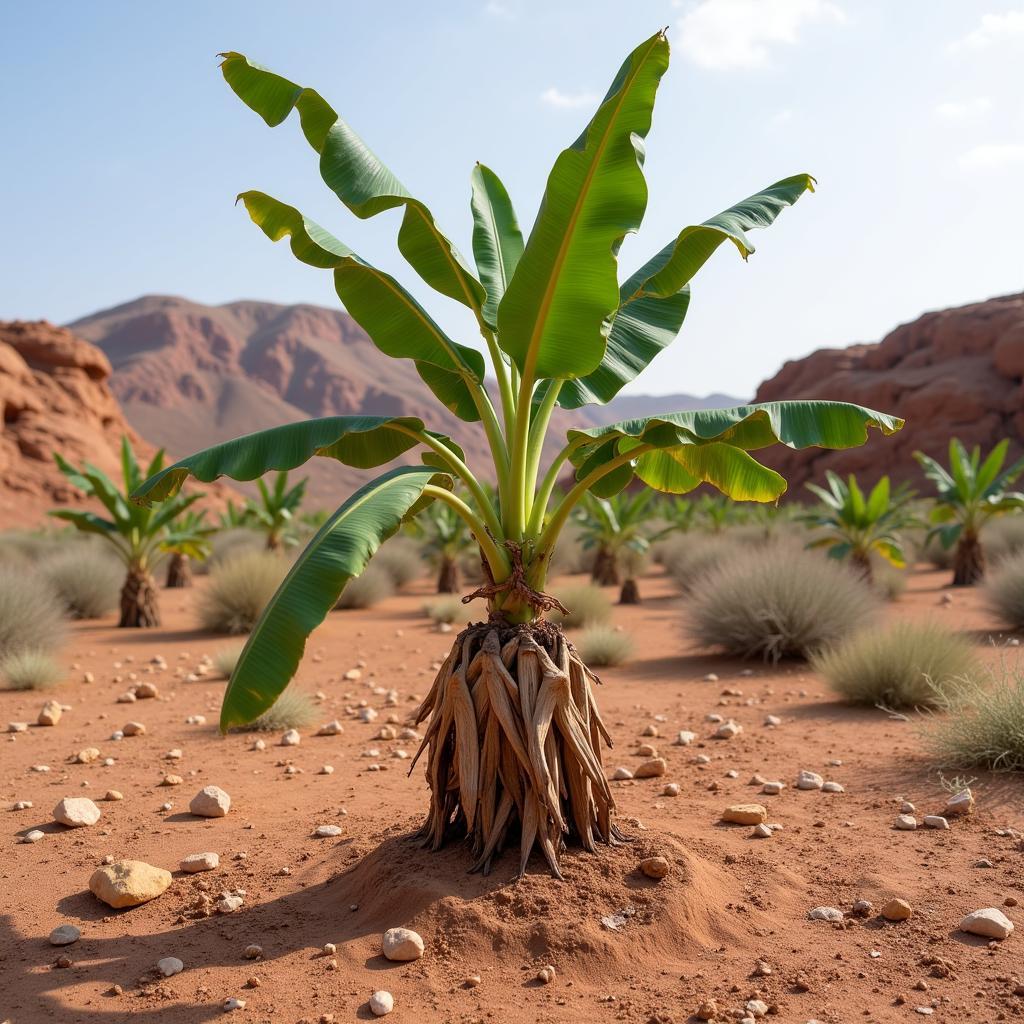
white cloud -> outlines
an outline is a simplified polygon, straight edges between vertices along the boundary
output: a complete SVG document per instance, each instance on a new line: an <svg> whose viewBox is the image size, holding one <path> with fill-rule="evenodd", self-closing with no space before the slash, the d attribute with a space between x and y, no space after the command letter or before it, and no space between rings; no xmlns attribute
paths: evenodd
<svg viewBox="0 0 1024 1024"><path fill-rule="evenodd" d="M964 153L960 159L960 165L963 169L980 171L993 170L1001 170L1019 165L1024 164L1024 143L990 143L976 146Z"/></svg>
<svg viewBox="0 0 1024 1024"><path fill-rule="evenodd" d="M483 9L485 14L497 19L509 21L515 20L516 16L515 12L498 0L490 0L485 5Z"/></svg>
<svg viewBox="0 0 1024 1024"><path fill-rule="evenodd" d="M595 94L590 92L566 93L555 87L550 87L540 94L541 101L547 105L557 109L572 109L589 106L598 103L599 97Z"/></svg>
<svg viewBox="0 0 1024 1024"><path fill-rule="evenodd" d="M940 117L953 120L961 120L980 116L988 112L992 107L992 100L988 97L977 97L969 100L949 101L938 104L935 108L935 113Z"/></svg>
<svg viewBox="0 0 1024 1024"><path fill-rule="evenodd" d="M754 69L769 66L771 48L778 45L796 45L803 26L819 22L841 23L845 21L843 10L831 0L698 0L677 22L677 40L682 52L694 63L701 67L716 70Z"/></svg>
<svg viewBox="0 0 1024 1024"><path fill-rule="evenodd" d="M954 51L983 49L998 41L1008 39L1024 39L1024 9L983 15L978 26L962 38L950 44L950 49Z"/></svg>

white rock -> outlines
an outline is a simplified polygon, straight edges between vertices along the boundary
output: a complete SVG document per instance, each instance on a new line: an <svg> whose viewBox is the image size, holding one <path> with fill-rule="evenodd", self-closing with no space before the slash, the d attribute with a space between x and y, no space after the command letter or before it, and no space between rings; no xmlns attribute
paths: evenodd
<svg viewBox="0 0 1024 1024"><path fill-rule="evenodd" d="M779 795L785 787L784 783L780 781L768 781L763 784L762 792L768 795Z"/></svg>
<svg viewBox="0 0 1024 1024"><path fill-rule="evenodd" d="M719 682L719 676L715 673L707 673L703 678L704 681L709 682Z"/></svg>
<svg viewBox="0 0 1024 1024"><path fill-rule="evenodd" d="M924 826L935 829L944 830L948 830L950 827L946 818L939 815L925 815L922 820Z"/></svg>
<svg viewBox="0 0 1024 1024"><path fill-rule="evenodd" d="M192 798L189 808L191 814L204 817L219 817L226 816L231 806L231 798L224 790L217 786L211 785L203 788Z"/></svg>
<svg viewBox="0 0 1024 1024"><path fill-rule="evenodd" d="M423 955L424 949L424 941L418 933L406 928L399 927L386 930L382 938L382 950L386 958L393 961L409 961L417 959Z"/></svg>
<svg viewBox="0 0 1024 1024"><path fill-rule="evenodd" d="M317 826L314 832L314 836L318 838L326 838L335 837L341 835L343 830L340 826L329 824Z"/></svg>
<svg viewBox="0 0 1024 1024"><path fill-rule="evenodd" d="M901 814L916 814L916 808L914 804L905 800L901 802L900 811Z"/></svg>
<svg viewBox="0 0 1024 1024"><path fill-rule="evenodd" d="M42 840L45 836L45 833L35 828L24 835L21 840L22 843L32 844Z"/></svg>
<svg viewBox="0 0 1024 1024"><path fill-rule="evenodd" d="M370 707L365 707L360 710L358 716L360 721L364 723L370 723L376 720L378 716L378 714L376 710Z"/></svg>
<svg viewBox="0 0 1024 1024"><path fill-rule="evenodd" d="M839 909L831 907L822 906L812 909L808 914L809 919L833 922L841 922L843 919L843 913Z"/></svg>
<svg viewBox="0 0 1024 1024"><path fill-rule="evenodd" d="M157 961L156 968L163 977L170 977L181 972L184 967L183 961L175 957L164 957Z"/></svg>
<svg viewBox="0 0 1024 1024"><path fill-rule="evenodd" d="M945 811L945 816L967 815L972 812L974 804L974 799L970 789L966 788L950 797L946 804Z"/></svg>
<svg viewBox="0 0 1024 1024"><path fill-rule="evenodd" d="M320 727L317 733L318 736L333 736L342 734L344 730L342 723L338 720L334 720Z"/></svg>
<svg viewBox="0 0 1024 1024"><path fill-rule="evenodd" d="M50 945L59 946L69 945L77 941L81 936L81 932L76 926L69 924L56 927L52 930L49 936Z"/></svg>
<svg viewBox="0 0 1024 1024"><path fill-rule="evenodd" d="M845 792L844 787L839 783L832 781L826 781L822 787L822 792L837 793L841 793Z"/></svg>
<svg viewBox="0 0 1024 1024"><path fill-rule="evenodd" d="M782 720L777 716L769 714L764 717L764 725L768 727L777 727L782 724Z"/></svg>
<svg viewBox="0 0 1024 1024"><path fill-rule="evenodd" d="M614 771L612 778L613 781L620 781L632 779L634 777L631 770L623 766L619 766Z"/></svg>
<svg viewBox="0 0 1024 1024"><path fill-rule="evenodd" d="M7 731L11 733L23 733L28 731L28 722L8 722Z"/></svg>
<svg viewBox="0 0 1024 1024"><path fill-rule="evenodd" d="M818 790L822 789L824 782L823 778L818 774L807 770L803 770L799 773L796 785L799 790Z"/></svg>
<svg viewBox="0 0 1024 1024"><path fill-rule="evenodd" d="M12 811L19 811L33 808L33 802L29 800L21 800L14 803L11 808Z"/></svg>
<svg viewBox="0 0 1024 1024"><path fill-rule="evenodd" d="M993 939L1006 939L1014 931L1014 924L1003 912L996 908L983 908L970 913L963 918L958 926L961 931Z"/></svg>
<svg viewBox="0 0 1024 1024"><path fill-rule="evenodd" d="M662 796L671 797L677 797L680 793L680 788L678 784L674 783L667 783L662 790Z"/></svg>
<svg viewBox="0 0 1024 1024"><path fill-rule="evenodd" d="M705 716L705 721L712 723L719 723L723 721L722 716L716 713L710 713Z"/></svg>
<svg viewBox="0 0 1024 1024"><path fill-rule="evenodd" d="M85 827L93 825L100 819L101 814L100 810L92 800L84 797L75 798L66 797L57 804L53 811L53 817L59 823L69 827Z"/></svg>
<svg viewBox="0 0 1024 1024"><path fill-rule="evenodd" d="M730 739L742 732L742 726L731 719L719 725L714 734L715 738L724 739Z"/></svg>
<svg viewBox="0 0 1024 1024"><path fill-rule="evenodd" d="M746 1002L745 1008L749 1015L756 1018L765 1017L768 1013L768 1006L764 1001L757 999L753 999Z"/></svg>
<svg viewBox="0 0 1024 1024"><path fill-rule="evenodd" d="M228 914L233 913L240 909L244 902L243 897L233 894L227 894L217 901L216 906L217 911L223 914Z"/></svg>
<svg viewBox="0 0 1024 1024"><path fill-rule="evenodd" d="M300 744L301 740L301 736L297 729L289 729L281 736L280 745L285 746L296 746Z"/></svg>
<svg viewBox="0 0 1024 1024"><path fill-rule="evenodd" d="M379 1016L383 1016L389 1014L394 1008L394 999L391 993L384 990L379 990L372 993L369 999L369 1006L374 1015Z"/></svg>
<svg viewBox="0 0 1024 1024"><path fill-rule="evenodd" d="M898 830L905 830L909 831L916 830L917 826L916 818L910 814L901 814L896 817L894 824L894 828Z"/></svg>
<svg viewBox="0 0 1024 1024"><path fill-rule="evenodd" d="M674 745L690 745L696 738L696 733L686 730L680 730L674 742Z"/></svg>
<svg viewBox="0 0 1024 1024"><path fill-rule="evenodd" d="M755 838L770 838L773 834L773 828L769 825L765 823L761 823L755 826L751 834Z"/></svg>
<svg viewBox="0 0 1024 1024"><path fill-rule="evenodd" d="M63 710L62 705L58 702L54 700L48 700L43 705L38 715L37 720L38 725L43 726L56 726L59 722L61 718Z"/></svg>
<svg viewBox="0 0 1024 1024"><path fill-rule="evenodd" d="M330 775L334 773L334 768L332 765L328 765L324 764L319 770L318 774L323 775Z"/></svg>
<svg viewBox="0 0 1024 1024"><path fill-rule="evenodd" d="M222 1011L227 1012L246 1008L246 1000L235 997L230 997L225 999L222 1005Z"/></svg>
<svg viewBox="0 0 1024 1024"><path fill-rule="evenodd" d="M201 852L188 855L181 860L179 866L180 870L189 873L197 873L216 869L219 865L219 854L215 852Z"/></svg>

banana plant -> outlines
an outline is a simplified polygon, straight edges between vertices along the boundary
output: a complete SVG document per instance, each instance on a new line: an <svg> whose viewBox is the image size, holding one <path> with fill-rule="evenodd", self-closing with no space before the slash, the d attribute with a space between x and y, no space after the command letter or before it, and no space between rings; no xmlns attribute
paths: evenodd
<svg viewBox="0 0 1024 1024"><path fill-rule="evenodd" d="M877 555L898 569L906 568L906 555L899 531L921 525L908 505L915 493L904 485L893 491L888 476L882 476L866 496L852 473L845 481L830 469L826 472L828 490L810 482L805 486L820 499L822 508L801 515L797 518L813 529L821 531L821 535L807 544L808 548L827 548L829 557L850 562L853 567L869 581L873 580L872 555Z"/></svg>
<svg viewBox="0 0 1024 1024"><path fill-rule="evenodd" d="M276 551L286 546L292 546L298 541L295 532L295 517L305 495L308 478L303 479L290 488L287 470L277 472L272 486L268 486L262 479L257 481L259 500L248 500L245 507L248 517L248 525L265 534L267 550Z"/></svg>
<svg viewBox="0 0 1024 1024"><path fill-rule="evenodd" d="M192 583L192 575L191 562L204 560L210 553L209 537L216 532L217 528L206 521L206 510L195 511L190 509L177 519L174 525L173 536L164 541L164 549L170 553L165 581L165 587L169 589L189 587Z"/></svg>
<svg viewBox="0 0 1024 1024"><path fill-rule="evenodd" d="M595 549L590 579L600 586L621 586L619 602L623 604L635 604L640 602L639 588L635 578L635 567L640 558L649 550L651 543L675 529L674 524L653 530L654 514L651 507L655 492L645 489L632 494L622 493L604 499L589 493L585 495L576 515L582 545L586 549Z"/></svg>
<svg viewBox="0 0 1024 1024"><path fill-rule="evenodd" d="M223 55L222 73L234 93L272 128L295 112L326 186L362 221L394 209L400 216L397 249L426 286L464 307L480 335L476 346L456 342L400 282L284 201L255 190L238 197L255 223L270 240L286 240L299 261L330 273L342 304L384 354L411 361L427 388L448 411L480 431L490 450L489 465L472 469L459 445L413 416L331 417L280 427L209 448L154 475L134 495L142 504L169 498L187 478L249 480L321 457L369 470L419 448L424 466L394 468L363 486L330 517L294 564L239 656L222 707L221 728L249 721L271 705L297 669L307 638L385 539L425 504L442 501L463 518L479 546L487 578L473 595L487 601L489 619L460 633L415 717L428 723L418 757L425 755L430 807L420 836L432 850L456 837L468 837L478 870L487 871L503 847L517 839L521 873L537 847L556 876L566 839L590 850L619 838L614 800L601 765L601 741L610 742L594 698L592 673L545 614L560 603L545 591L550 560L561 532L585 494L608 498L636 481L656 490L682 495L706 482L733 499L775 502L787 487L783 478L749 453L771 446L844 448L866 442L869 427L888 435L903 426L898 418L847 403L806 401L681 412L568 431L562 448L545 467L541 458L553 411L609 401L676 337L688 309L691 279L725 243L746 259L754 250L748 232L766 227L814 185L807 173L786 178L701 222L682 227L657 253L620 281L617 259L624 237L639 228L647 202L643 155L658 85L670 62L667 35L659 31L628 54L590 122L554 162L534 224L525 236L508 192L495 172L480 163L470 173L473 265L457 249L424 203L403 185L321 95L232 52ZM485 355L497 384L493 398L485 379ZM569 477L563 496L553 501L556 483ZM456 479L468 494L464 500L452 491Z"/></svg>
<svg viewBox="0 0 1024 1024"><path fill-rule="evenodd" d="M952 438L949 445L949 470L921 451L914 454L924 473L936 489L936 502L930 517L933 524L927 539L937 537L946 550L955 545L953 586L968 586L979 582L985 575L986 561L980 534L984 523L991 518L1024 508L1024 493L1010 489L1024 470L1024 457L1003 470L1009 446L1009 439L999 442L982 461L980 446L975 446L969 454L960 439Z"/></svg>
<svg viewBox="0 0 1024 1024"><path fill-rule="evenodd" d="M191 527L185 524L188 510L203 495L196 493L186 496L178 492L155 511L128 500L129 496L140 487L145 479L161 472L166 462L163 449L156 453L143 474L127 437L122 437L120 465L123 485L119 488L105 473L88 463L77 469L58 453L53 456L60 471L78 490L101 503L110 518L105 518L90 511L71 509L52 510L49 515L70 523L80 532L98 535L110 544L125 567L126 574L120 597L120 627L154 627L160 624L157 591L151 575L154 563L161 553L175 550L197 551Z"/></svg>

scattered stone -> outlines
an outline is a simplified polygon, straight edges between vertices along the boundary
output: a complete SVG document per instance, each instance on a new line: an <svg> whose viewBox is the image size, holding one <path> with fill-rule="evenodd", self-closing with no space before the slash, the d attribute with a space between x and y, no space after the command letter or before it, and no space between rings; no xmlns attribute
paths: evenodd
<svg viewBox="0 0 1024 1024"><path fill-rule="evenodd" d="M333 736L343 734L344 728L341 722L336 719L318 728L317 736Z"/></svg>
<svg viewBox="0 0 1024 1024"><path fill-rule="evenodd" d="M136 721L130 721L124 725L121 731L124 736L141 736L146 734L146 727L142 722Z"/></svg>
<svg viewBox="0 0 1024 1024"><path fill-rule="evenodd" d="M541 968L536 977L537 980L543 984L547 985L554 981L556 974L554 966L549 964Z"/></svg>
<svg viewBox="0 0 1024 1024"><path fill-rule="evenodd" d="M332 943L326 943L323 947L323 952L325 955L332 956L337 952L336 944Z"/></svg>
<svg viewBox="0 0 1024 1024"><path fill-rule="evenodd" d="M170 872L141 861L123 860L97 869L89 879L89 889L100 900L117 909L136 906L158 897L171 885L172 879Z"/></svg>
<svg viewBox="0 0 1024 1024"><path fill-rule="evenodd" d="M916 806L911 802L905 800L901 802L900 813L905 814L916 814Z"/></svg>
<svg viewBox="0 0 1024 1024"><path fill-rule="evenodd" d="M824 782L823 778L818 774L807 770L803 770L799 773L796 785L799 790L818 790L822 789Z"/></svg>
<svg viewBox="0 0 1024 1024"><path fill-rule="evenodd" d="M244 900L242 896L236 894L228 893L216 902L216 910L222 914L229 914L237 911L242 907Z"/></svg>
<svg viewBox="0 0 1024 1024"><path fill-rule="evenodd" d="M316 838L331 838L341 835L343 830L340 826L329 824L317 826L313 834Z"/></svg>
<svg viewBox="0 0 1024 1024"><path fill-rule="evenodd" d="M615 770L612 776L612 781L620 781L633 779L634 776L632 771L628 768L624 766L618 766Z"/></svg>
<svg viewBox="0 0 1024 1024"><path fill-rule="evenodd" d="M995 867L992 861L986 858L982 858L975 862L974 867L979 868L986 868L990 869Z"/></svg>
<svg viewBox="0 0 1024 1024"><path fill-rule="evenodd" d="M924 826L930 828L942 830L948 830L950 827L946 818L939 815L925 815L922 820Z"/></svg>
<svg viewBox="0 0 1024 1024"><path fill-rule="evenodd" d="M160 785L166 787L177 786L183 784L184 780L182 776L174 774L165 774L161 780Z"/></svg>
<svg viewBox="0 0 1024 1024"><path fill-rule="evenodd" d="M222 1005L222 1010L225 1012L230 1012L235 1010L244 1009L246 1005L246 1001L243 999L235 997L230 997L225 999Z"/></svg>
<svg viewBox="0 0 1024 1024"><path fill-rule="evenodd" d="M670 867L669 863L665 858L658 856L645 858L641 861L639 866L642 873L649 878L656 880L663 879L669 873Z"/></svg>
<svg viewBox="0 0 1024 1024"><path fill-rule="evenodd" d="M285 746L296 746L300 744L301 740L301 736L297 729L289 729L281 736L280 745Z"/></svg>
<svg viewBox="0 0 1024 1024"><path fill-rule="evenodd" d="M416 960L424 954L424 942L421 936L413 930L402 927L385 930L382 939L382 951L387 959L400 962Z"/></svg>
<svg viewBox="0 0 1024 1024"><path fill-rule="evenodd" d="M710 1021L716 1018L720 1012L717 1003L714 999L704 999L698 1006L694 1012L694 1016L701 1020Z"/></svg>
<svg viewBox="0 0 1024 1024"><path fill-rule="evenodd" d="M12 722L14 721L8 723L7 730L10 733L23 733L28 731L28 722Z"/></svg>
<svg viewBox="0 0 1024 1024"><path fill-rule="evenodd" d="M864 899L859 899L853 905L853 913L859 917L865 917L869 916L873 909L873 905L871 901Z"/></svg>
<svg viewBox="0 0 1024 1024"><path fill-rule="evenodd" d="M138 684L134 687L134 694L137 699L156 699L159 695L159 691L157 685L151 682L146 681Z"/></svg>
<svg viewBox="0 0 1024 1024"><path fill-rule="evenodd" d="M916 818L910 814L900 814L895 818L894 827L897 830L905 830L909 831L916 830L917 826Z"/></svg>
<svg viewBox="0 0 1024 1024"><path fill-rule="evenodd" d="M77 941L81 936L81 931L75 926L70 924L66 924L57 927L52 930L49 936L49 941L52 946L64 946L72 944Z"/></svg>
<svg viewBox="0 0 1024 1024"><path fill-rule="evenodd" d="M725 809L721 818L722 822L734 823L744 825L756 825L765 822L767 818L767 810L763 805L750 803L731 805Z"/></svg>
<svg viewBox="0 0 1024 1024"><path fill-rule="evenodd" d="M719 725L714 734L714 738L721 739L730 739L742 732L742 726L731 719Z"/></svg>
<svg viewBox="0 0 1024 1024"><path fill-rule="evenodd" d="M200 852L187 855L180 861L179 866L181 871L191 874L214 870L219 866L219 854L215 852Z"/></svg>
<svg viewBox="0 0 1024 1024"><path fill-rule="evenodd" d="M677 735L673 745L680 745L684 746L689 745L696 739L696 733L686 730L680 730Z"/></svg>
<svg viewBox="0 0 1024 1024"><path fill-rule="evenodd" d="M11 811L20 811L33 808L33 802L29 800L21 800L15 802L11 807Z"/></svg>
<svg viewBox="0 0 1024 1024"><path fill-rule="evenodd" d="M383 1016L389 1014L394 1008L394 999L391 993L384 990L377 990L370 995L369 1004L370 1009L375 1016Z"/></svg>
<svg viewBox="0 0 1024 1024"><path fill-rule="evenodd" d="M470 974L464 980L464 986L467 988L477 988L482 982L482 977L478 974Z"/></svg>
<svg viewBox="0 0 1024 1024"><path fill-rule="evenodd" d="M757 977L765 977L769 976L773 973L770 965L766 961L760 960L755 963L753 975Z"/></svg>
<svg viewBox="0 0 1024 1024"><path fill-rule="evenodd" d="M749 1016L756 1018L760 1018L766 1016L769 1011L769 1007L763 1000L757 999L751 999L745 1003L745 1008Z"/></svg>
<svg viewBox="0 0 1024 1024"><path fill-rule="evenodd" d="M782 724L782 720L778 716L767 714L764 719L763 724L768 727L777 727Z"/></svg>
<svg viewBox="0 0 1024 1024"><path fill-rule="evenodd" d="M85 827L93 825L100 819L101 814L100 810L92 800L84 797L75 798L65 797L55 807L53 811L53 817L55 821L69 827Z"/></svg>
<svg viewBox="0 0 1024 1024"><path fill-rule="evenodd" d="M262 947L256 944L251 944L246 947L243 954L246 959L253 960L261 958L263 954L263 950Z"/></svg>
<svg viewBox="0 0 1024 1024"><path fill-rule="evenodd" d="M161 975L165 977L170 977L179 973L183 970L184 966L183 962L179 959L175 957L164 957L157 961L156 968Z"/></svg>
<svg viewBox="0 0 1024 1024"><path fill-rule="evenodd" d="M642 731L641 735L645 737L659 737L659 732L655 725L649 723Z"/></svg>
<svg viewBox="0 0 1024 1024"><path fill-rule="evenodd" d="M48 700L43 705L37 717L37 724L40 726L56 726L59 722L61 718L63 709L60 703L54 700Z"/></svg>
<svg viewBox="0 0 1024 1024"><path fill-rule="evenodd" d="M719 676L713 672L708 672L703 678L704 681L709 682L719 682Z"/></svg>
<svg viewBox="0 0 1024 1024"><path fill-rule="evenodd" d="M137 699L135 694L129 690L117 696L116 701L118 703L131 703L136 702Z"/></svg>
<svg viewBox="0 0 1024 1024"><path fill-rule="evenodd" d="M843 912L833 907L822 906L812 909L808 914L809 919L833 922L843 922Z"/></svg>
<svg viewBox="0 0 1024 1024"><path fill-rule="evenodd" d="M658 751L656 747L650 744L642 744L635 749L638 756L650 759L658 756Z"/></svg>
<svg viewBox="0 0 1024 1024"><path fill-rule="evenodd" d="M822 792L835 793L841 793L845 792L844 787L839 783L832 781L826 781L822 787Z"/></svg>
<svg viewBox="0 0 1024 1024"><path fill-rule="evenodd" d="M950 797L946 804L944 813L947 817L951 816L968 815L972 813L975 801L970 788L966 788Z"/></svg>
<svg viewBox="0 0 1024 1024"><path fill-rule="evenodd" d="M326 764L319 769L318 774L323 775L330 775L334 773L334 768L332 765Z"/></svg>
<svg viewBox="0 0 1024 1024"><path fill-rule="evenodd" d="M900 898L893 898L887 903L883 907L880 912L884 919L895 922L907 920L912 916L913 910L909 902Z"/></svg>
<svg viewBox="0 0 1024 1024"><path fill-rule="evenodd" d="M99 750L94 747L88 747L82 749L75 755L74 762L82 764L88 764L99 760L101 755Z"/></svg>
<svg viewBox="0 0 1024 1024"><path fill-rule="evenodd" d="M45 837L45 833L37 829L28 831L22 838L20 842L28 844L33 844L40 841Z"/></svg>
<svg viewBox="0 0 1024 1024"><path fill-rule="evenodd" d="M771 826L765 823L759 823L754 828L751 834L752 838L770 838L773 834L773 830Z"/></svg>
<svg viewBox="0 0 1024 1024"><path fill-rule="evenodd" d="M785 787L784 783L780 781L771 781L763 783L762 792L767 795L779 795Z"/></svg>
<svg viewBox="0 0 1024 1024"><path fill-rule="evenodd" d="M678 784L674 783L668 783L663 787L661 794L662 796L671 797L677 797L680 793L680 788Z"/></svg>
<svg viewBox="0 0 1024 1024"><path fill-rule="evenodd" d="M371 723L377 719L378 715L377 711L370 707L365 707L360 709L358 716L361 722L366 723Z"/></svg>
<svg viewBox="0 0 1024 1024"><path fill-rule="evenodd" d="M639 764L634 773L634 778L640 779L658 777L663 776L666 772L667 768L667 764L664 758L656 757Z"/></svg>
<svg viewBox="0 0 1024 1024"><path fill-rule="evenodd" d="M1006 939L1014 931L1014 924L1003 912L996 908L983 908L967 914L959 923L959 930L984 937L999 940Z"/></svg>
<svg viewBox="0 0 1024 1024"><path fill-rule="evenodd" d="M123 795L120 791L114 790L107 790L103 798L105 801L114 802L120 801L124 799Z"/></svg>
<svg viewBox="0 0 1024 1024"><path fill-rule="evenodd" d="M211 785L205 787L196 794L192 799L189 806L190 813L197 816L208 817L222 817L227 815L231 805L231 798L224 790L217 786Z"/></svg>

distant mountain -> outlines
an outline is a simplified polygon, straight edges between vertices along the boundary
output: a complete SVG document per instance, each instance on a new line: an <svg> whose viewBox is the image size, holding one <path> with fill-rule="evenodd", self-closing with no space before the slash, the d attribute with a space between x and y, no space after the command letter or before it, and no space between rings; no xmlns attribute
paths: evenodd
<svg viewBox="0 0 1024 1024"><path fill-rule="evenodd" d="M452 436L465 448L471 465L484 466L487 446L478 424L466 424L439 406L419 378L411 361L391 359L379 352L362 329L344 312L310 305L283 305L247 300L212 307L171 296L148 296L77 320L69 328L104 351L113 368L111 384L129 422L143 437L178 456L238 435L304 418L333 415L407 415L421 417L434 429ZM569 426L593 426L662 412L737 404L738 399L717 395L704 399L686 395L657 396L623 396L604 407L590 407L572 412L556 410L550 444L553 451ZM311 497L320 502L339 502L352 488L368 478L365 472L317 459L308 468Z"/></svg>

